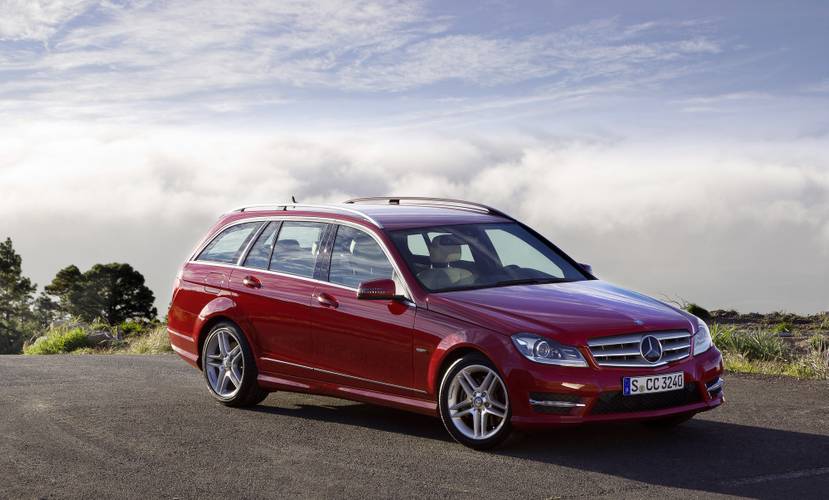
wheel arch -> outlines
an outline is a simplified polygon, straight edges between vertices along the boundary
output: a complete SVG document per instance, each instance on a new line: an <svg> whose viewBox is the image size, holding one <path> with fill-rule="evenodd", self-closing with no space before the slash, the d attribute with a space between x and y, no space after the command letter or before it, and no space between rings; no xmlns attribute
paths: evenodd
<svg viewBox="0 0 829 500"><path fill-rule="evenodd" d="M254 358L256 358L256 351L249 335L239 322L230 316L221 314L218 314L205 320L199 328L197 343L198 354L197 363L200 370L202 369L202 353L205 341L209 332L218 324L224 322L230 323L239 330L253 351Z"/></svg>
<svg viewBox="0 0 829 500"><path fill-rule="evenodd" d="M458 360L470 354L476 354L481 356L497 367L491 357L484 352L479 346L465 343L458 344L449 348L438 361L430 379L430 387L435 395L439 397L440 386L447 370Z"/></svg>

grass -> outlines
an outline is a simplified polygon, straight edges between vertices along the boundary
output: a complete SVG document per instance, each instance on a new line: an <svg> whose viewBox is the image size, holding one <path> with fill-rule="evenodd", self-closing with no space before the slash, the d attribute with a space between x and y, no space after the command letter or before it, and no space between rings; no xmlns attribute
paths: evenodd
<svg viewBox="0 0 829 500"><path fill-rule="evenodd" d="M768 331L758 329L742 330L732 326L714 324L710 325L713 342L723 353L725 366L730 372L790 376L800 378L820 379L825 380L829 379L829 343L823 335L817 334L813 336L803 345L788 343L779 336L778 328Z"/></svg>
<svg viewBox="0 0 829 500"><path fill-rule="evenodd" d="M172 350L165 325L161 325L139 335L134 335L130 337L125 341L126 347L119 352L127 354L158 354L172 352Z"/></svg>
<svg viewBox="0 0 829 500"><path fill-rule="evenodd" d="M67 353L75 351L83 348L87 348L88 342L86 332L83 328L78 327L74 328L58 327L49 330L46 335L39 338L32 344L24 347L23 352L28 355L43 355Z"/></svg>
<svg viewBox="0 0 829 500"><path fill-rule="evenodd" d="M158 354L172 352L165 325L154 324L146 325L130 323L126 323L118 326L124 340L113 340L98 346L91 346L86 335L93 331L109 330L114 334L113 330L103 325L78 325L69 327L63 326L52 327L42 336L33 343L24 347L23 353L27 355L41 355L70 353L79 355L86 354Z"/></svg>
<svg viewBox="0 0 829 500"><path fill-rule="evenodd" d="M722 351L738 354L751 361L784 361L787 356L786 346L783 340L775 333L757 329L753 330L739 330L735 327L712 324L711 329L711 334L714 342Z"/></svg>

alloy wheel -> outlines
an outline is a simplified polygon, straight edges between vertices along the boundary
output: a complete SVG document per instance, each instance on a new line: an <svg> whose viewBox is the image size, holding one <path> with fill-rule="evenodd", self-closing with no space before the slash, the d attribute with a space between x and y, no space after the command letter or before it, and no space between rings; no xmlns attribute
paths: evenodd
<svg viewBox="0 0 829 500"><path fill-rule="evenodd" d="M509 402L505 386L497 372L487 366L474 364L463 368L452 379L448 392L448 408L452 425L461 433L468 438L474 440L485 440L494 436L505 426Z"/></svg>
<svg viewBox="0 0 829 500"><path fill-rule="evenodd" d="M219 396L223 398L232 398L241 389L244 373L244 358L241 345L235 333L230 328L222 328L213 332L208 340L205 351L206 355L205 370L210 388Z"/></svg>

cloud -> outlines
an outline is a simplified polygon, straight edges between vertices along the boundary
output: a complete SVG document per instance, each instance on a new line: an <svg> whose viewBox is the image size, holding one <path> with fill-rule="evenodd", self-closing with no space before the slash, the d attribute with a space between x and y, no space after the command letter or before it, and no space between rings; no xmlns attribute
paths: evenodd
<svg viewBox="0 0 829 500"><path fill-rule="evenodd" d="M96 2L92 0L0 0L0 41L10 41L31 40L45 43L63 24L79 15Z"/></svg>
<svg viewBox="0 0 829 500"><path fill-rule="evenodd" d="M723 50L722 42L700 33L695 27L662 21L627 26L616 19L591 21L553 32L531 33L470 33L459 30L456 19L434 14L421 2L390 0L265 1L249 0L238 2L204 0L194 1L111 3L61 2L52 4L16 3L2 28L7 40L37 40L45 46L0 43L0 71L14 76L0 83L0 112L8 115L41 113L60 118L149 115L162 120L179 115L165 112L171 101L184 112L237 112L261 107L262 100L285 104L309 89L338 93L398 93L427 88L432 85L459 83L486 90L524 82L543 83L575 88L604 81L632 83L659 73L679 72Z"/></svg>
<svg viewBox="0 0 829 500"><path fill-rule="evenodd" d="M12 235L24 258L25 270L43 285L59 268L74 263L84 267L96 262L129 261L146 274L164 308L171 278L187 252L220 213L241 204L288 200L293 195L303 202L341 201L356 195L401 194L458 197L493 204L532 224L576 257L595 266L600 276L658 296L679 296L713 307L734 307L744 310L829 310L824 286L829 279L829 161L824 141L813 139L767 143L716 141L606 141L540 138L526 135L387 134L383 132L274 134L265 131L127 127L69 123L0 129L0 218L3 235Z"/></svg>

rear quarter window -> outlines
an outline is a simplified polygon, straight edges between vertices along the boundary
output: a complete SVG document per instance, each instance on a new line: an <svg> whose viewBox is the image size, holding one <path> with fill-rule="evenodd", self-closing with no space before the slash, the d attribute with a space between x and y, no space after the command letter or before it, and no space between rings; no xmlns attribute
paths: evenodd
<svg viewBox="0 0 829 500"><path fill-rule="evenodd" d="M202 251L196 259L198 261L212 262L228 264L236 264L243 252L261 224L261 222L252 222L234 225L228 228L217 235Z"/></svg>

